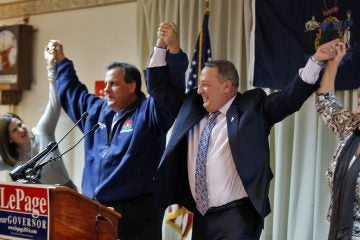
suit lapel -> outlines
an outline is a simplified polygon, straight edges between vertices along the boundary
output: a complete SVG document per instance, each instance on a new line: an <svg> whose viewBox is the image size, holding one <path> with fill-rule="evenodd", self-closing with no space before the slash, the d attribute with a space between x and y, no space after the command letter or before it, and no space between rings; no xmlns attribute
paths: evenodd
<svg viewBox="0 0 360 240"><path fill-rule="evenodd" d="M175 146L189 131L195 124L199 123L202 118L208 113L203 107L203 102L201 96L195 93L188 97L184 102L182 108L181 108L174 126L173 133L170 139L169 144L173 145Z"/></svg>
<svg viewBox="0 0 360 240"><path fill-rule="evenodd" d="M230 107L226 115L227 125L227 129L228 133L229 143L231 151L235 164L237 163L238 155L238 135L239 117L238 112L236 108L236 105L234 104L237 99L235 99L233 104Z"/></svg>

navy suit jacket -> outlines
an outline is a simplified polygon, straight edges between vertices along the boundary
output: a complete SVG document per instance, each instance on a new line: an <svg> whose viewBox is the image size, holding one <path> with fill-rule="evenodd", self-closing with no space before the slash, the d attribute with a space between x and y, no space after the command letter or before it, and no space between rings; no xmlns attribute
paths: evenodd
<svg viewBox="0 0 360 240"><path fill-rule="evenodd" d="M268 136L273 125L299 109L307 98L316 90L318 84L308 84L301 80L297 75L294 80L284 90L267 95L263 90L259 88L247 91L242 94L238 92L226 115L228 135L230 147L237 171L242 181L249 198L263 220L270 211L270 206L268 196L270 182L273 176L270 166L270 160ZM154 178L155 184L155 196L162 212L168 206L175 203L182 205L193 211L195 207L195 203L191 193L188 178L187 163L188 133L207 113L203 106L202 97L193 90L186 95L180 109L170 138ZM154 77L158 74L153 72Z"/></svg>

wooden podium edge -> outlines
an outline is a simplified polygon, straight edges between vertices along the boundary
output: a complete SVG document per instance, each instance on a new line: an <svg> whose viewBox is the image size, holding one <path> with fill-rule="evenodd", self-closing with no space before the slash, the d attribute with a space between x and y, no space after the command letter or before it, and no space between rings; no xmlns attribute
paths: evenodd
<svg viewBox="0 0 360 240"><path fill-rule="evenodd" d="M118 233L118 219L121 218L121 214L112 209L107 207L96 201L68 187L62 186L51 185L46 187L48 188L50 200L50 239L53 240L76 239L89 240L115 240Z"/></svg>
<svg viewBox="0 0 360 240"><path fill-rule="evenodd" d="M70 188L65 186L62 186L48 185L48 187L50 191L53 189L59 192L63 192L63 193L67 192L75 196L83 201L85 201L99 208L99 210L107 212L109 214L111 214L118 218L122 218L121 214L114 210L110 208L105 206L99 202L96 201L91 199L88 197Z"/></svg>

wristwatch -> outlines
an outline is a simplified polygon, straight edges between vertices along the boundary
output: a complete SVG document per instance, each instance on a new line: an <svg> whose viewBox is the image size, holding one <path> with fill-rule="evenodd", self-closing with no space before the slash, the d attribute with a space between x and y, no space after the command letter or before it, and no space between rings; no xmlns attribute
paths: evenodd
<svg viewBox="0 0 360 240"><path fill-rule="evenodd" d="M323 68L327 65L326 64L324 61L318 61L313 54L310 58L311 60L312 61L317 64Z"/></svg>

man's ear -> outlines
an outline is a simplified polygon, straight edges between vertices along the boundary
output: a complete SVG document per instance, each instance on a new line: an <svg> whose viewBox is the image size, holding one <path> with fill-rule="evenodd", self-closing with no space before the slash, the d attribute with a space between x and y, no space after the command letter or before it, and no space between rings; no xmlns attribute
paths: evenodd
<svg viewBox="0 0 360 240"><path fill-rule="evenodd" d="M225 81L223 87L224 85L224 91L225 93L229 93L233 91L233 84L231 80L229 79Z"/></svg>
<svg viewBox="0 0 360 240"><path fill-rule="evenodd" d="M134 81L128 84L129 86L130 91L133 93L135 93L136 89L136 82Z"/></svg>

